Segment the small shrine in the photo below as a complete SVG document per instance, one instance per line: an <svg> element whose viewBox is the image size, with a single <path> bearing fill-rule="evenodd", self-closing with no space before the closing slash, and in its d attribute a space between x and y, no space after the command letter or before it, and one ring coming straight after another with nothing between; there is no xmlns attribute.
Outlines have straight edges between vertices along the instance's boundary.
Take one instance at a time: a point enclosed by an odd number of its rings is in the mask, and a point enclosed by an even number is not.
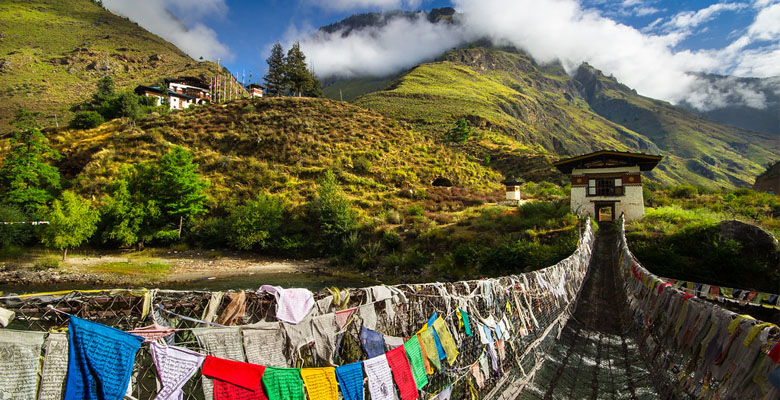
<svg viewBox="0 0 780 400"><path fill-rule="evenodd" d="M604 150L558 161L553 164L557 169L566 174L570 175L571 185L571 211L576 214L588 214L593 216L600 222L612 221L623 212L626 220L642 219L644 212L644 205L641 172L651 171L661 160L663 156L638 153L611 151Z"/></svg>

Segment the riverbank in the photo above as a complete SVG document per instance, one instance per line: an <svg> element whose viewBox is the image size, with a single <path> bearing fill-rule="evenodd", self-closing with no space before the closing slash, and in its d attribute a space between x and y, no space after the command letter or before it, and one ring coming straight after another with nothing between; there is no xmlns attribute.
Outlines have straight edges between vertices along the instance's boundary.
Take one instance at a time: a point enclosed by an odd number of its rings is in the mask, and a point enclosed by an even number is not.
<svg viewBox="0 0 780 400"><path fill-rule="evenodd" d="M378 282L377 278L353 269L329 266L326 259L286 259L231 252L161 249L150 249L139 252L113 252L72 254L62 263L55 253L42 250L33 250L13 259L0 261L0 291L7 293L26 293L38 291L61 290L87 288L142 287L212 290L255 288L262 284L305 287L317 289L327 286L364 286Z"/></svg>

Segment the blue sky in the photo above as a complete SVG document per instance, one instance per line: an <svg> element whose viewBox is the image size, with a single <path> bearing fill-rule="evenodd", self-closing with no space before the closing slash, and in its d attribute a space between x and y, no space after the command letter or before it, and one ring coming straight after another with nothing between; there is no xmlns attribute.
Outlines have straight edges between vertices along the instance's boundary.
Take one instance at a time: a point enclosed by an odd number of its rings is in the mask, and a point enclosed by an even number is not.
<svg viewBox="0 0 780 400"><path fill-rule="evenodd" d="M126 16L178 46L195 58L217 59L237 74L252 71L257 82L266 68L265 60L273 43L280 40L285 46L299 40L316 73L322 76L380 76L395 73L435 57L448 49L477 38L488 37L496 43L513 45L527 51L540 63L559 61L571 72L582 62L587 62L647 95L675 102L685 100L706 108L714 94L685 72L707 72L731 75L768 77L780 75L780 0L704 1L636 0L291 0L250 1L246 0L142 0L103 0L108 9ZM420 21L394 23L383 29L342 37L338 35L311 36L316 29L356 13L394 9L417 10L451 6L463 13L462 24L457 30ZM171 24L165 17L166 11L176 16L184 25ZM759 97L744 101L762 102Z"/></svg>

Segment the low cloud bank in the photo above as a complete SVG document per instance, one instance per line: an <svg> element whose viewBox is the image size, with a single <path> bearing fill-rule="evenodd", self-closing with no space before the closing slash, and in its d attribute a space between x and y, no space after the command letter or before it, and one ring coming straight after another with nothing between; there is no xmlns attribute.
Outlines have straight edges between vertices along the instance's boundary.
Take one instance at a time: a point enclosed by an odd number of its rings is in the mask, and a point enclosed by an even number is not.
<svg viewBox="0 0 780 400"><path fill-rule="evenodd" d="M527 51L537 62L546 63L559 60L571 74L584 61L647 96L676 103L685 102L701 110L718 108L737 102L756 108L767 107L764 94L747 85L722 80L716 85L688 72L702 72L729 75L767 77L780 75L780 2L759 0L752 5L757 15L744 32L724 48L694 51L676 49L677 45L719 13L736 12L745 8L743 4L722 3L694 12L685 11L658 22L643 32L633 27L621 24L592 9L583 8L576 0L454 0L457 23L432 23L422 16L415 18L399 18L381 27L371 27L355 31L346 36L339 31L331 33L316 32L310 35L297 34L289 40L299 40L315 70L322 77L386 76L429 60L458 45L488 37L495 45L510 45Z"/></svg>

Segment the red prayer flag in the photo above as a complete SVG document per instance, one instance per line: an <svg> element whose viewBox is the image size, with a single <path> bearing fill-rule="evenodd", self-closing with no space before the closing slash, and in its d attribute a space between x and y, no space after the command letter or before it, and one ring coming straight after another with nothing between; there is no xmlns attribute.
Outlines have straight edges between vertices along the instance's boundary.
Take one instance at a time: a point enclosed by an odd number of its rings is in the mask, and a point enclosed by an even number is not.
<svg viewBox="0 0 780 400"><path fill-rule="evenodd" d="M268 400L262 389L261 381L265 366L223 359L207 355L201 370L203 375L214 379L214 400Z"/></svg>
<svg viewBox="0 0 780 400"><path fill-rule="evenodd" d="M780 342L777 342L772 348L769 353L769 358L776 363L780 363Z"/></svg>
<svg viewBox="0 0 780 400"><path fill-rule="evenodd" d="M386 353L387 360L392 372L396 384L399 389L401 400L415 400L419 398L417 389L410 367L405 351L403 346L400 346Z"/></svg>

